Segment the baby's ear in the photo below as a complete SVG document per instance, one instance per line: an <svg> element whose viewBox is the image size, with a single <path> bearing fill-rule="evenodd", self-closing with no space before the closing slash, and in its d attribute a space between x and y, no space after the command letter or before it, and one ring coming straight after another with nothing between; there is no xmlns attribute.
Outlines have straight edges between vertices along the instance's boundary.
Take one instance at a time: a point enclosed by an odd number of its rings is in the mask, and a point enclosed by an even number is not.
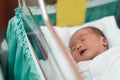
<svg viewBox="0 0 120 80"><path fill-rule="evenodd" d="M107 47L105 46L108 46L108 42L106 38L104 37L102 37L103 45L103 46Z"/></svg>

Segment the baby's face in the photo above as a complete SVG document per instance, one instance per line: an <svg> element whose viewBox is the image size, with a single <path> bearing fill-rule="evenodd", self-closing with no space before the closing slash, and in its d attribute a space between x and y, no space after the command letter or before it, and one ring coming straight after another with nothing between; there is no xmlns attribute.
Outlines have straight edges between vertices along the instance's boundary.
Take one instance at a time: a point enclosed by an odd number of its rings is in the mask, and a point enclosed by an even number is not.
<svg viewBox="0 0 120 80"><path fill-rule="evenodd" d="M104 37L100 36L98 36L94 33L93 33L91 29L87 28L85 29L80 30L76 32L75 33L72 37L71 37L69 46L73 57L76 62L88 60L91 60L92 59L99 54L105 51L106 49L105 45L107 45L106 39Z"/></svg>

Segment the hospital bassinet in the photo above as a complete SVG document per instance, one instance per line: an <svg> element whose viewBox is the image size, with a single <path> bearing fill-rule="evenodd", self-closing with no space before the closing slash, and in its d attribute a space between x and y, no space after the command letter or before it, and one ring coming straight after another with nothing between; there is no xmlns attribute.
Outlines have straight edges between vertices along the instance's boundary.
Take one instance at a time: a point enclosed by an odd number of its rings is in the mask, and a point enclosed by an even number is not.
<svg viewBox="0 0 120 80"><path fill-rule="evenodd" d="M32 3L28 4L29 1L32 1L30 0L19 0L19 7L15 9L15 15L9 22L7 32L7 41L9 50L8 57L8 79L11 80L44 80L42 79L54 80L58 77L64 76L63 79L68 75L65 75L61 74L64 71L56 70L59 69L59 66L53 68L57 68L55 69L51 69L51 67L52 67L56 64L55 61L51 61L55 64L53 65L47 64L49 63L44 63L44 59L45 61L48 57L47 54L41 52L44 52L42 51L41 51L39 41L37 38L37 37L42 38L40 37L45 38L39 35L36 35L34 31L34 30L38 31L38 27L40 26L44 26L45 24L41 14L41 11L37 0ZM118 12L117 13L118 7L118 0L105 0L105 3L103 3L96 5L90 3L94 3L93 2L97 3L97 0L87 0L88 4L86 5L88 6L87 9L85 22L87 22L95 20L101 18L105 16L113 15L116 16ZM50 5L46 6L46 9L48 13L50 20L55 27L56 25L56 4L54 5ZM43 69L44 68L48 69L48 71L46 74ZM39 60L43 60L43 63L39 63ZM32 31L31 27L35 28ZM55 70L57 72L52 72ZM98 0L98 2L100 1L102 0ZM105 11L104 13L101 11ZM54 58L53 56L50 58ZM46 44L45 48L47 46ZM60 75L58 75L55 74L59 74ZM118 21L119 23L119 18ZM46 39L41 39L44 40ZM45 66L42 66L43 65ZM73 72L74 74L74 71ZM73 76L74 78L74 75Z"/></svg>

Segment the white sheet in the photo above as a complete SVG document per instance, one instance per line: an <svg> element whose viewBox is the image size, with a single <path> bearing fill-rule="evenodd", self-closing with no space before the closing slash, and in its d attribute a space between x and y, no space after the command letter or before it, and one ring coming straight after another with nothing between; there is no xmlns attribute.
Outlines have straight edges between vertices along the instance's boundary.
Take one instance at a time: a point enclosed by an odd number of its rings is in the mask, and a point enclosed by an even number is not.
<svg viewBox="0 0 120 80"><path fill-rule="evenodd" d="M106 54L105 53L104 56L101 55L94 59L94 62L93 59L89 66L90 72L90 74L88 73L85 74L86 77L86 74L89 74L90 77L87 77L86 80L89 78L93 80L118 80L120 79L119 77L120 71L118 71L117 70L118 68L119 70L119 66L118 66L120 62L119 62L120 60L118 59L119 60L115 62L115 66L112 66L112 62L114 62L116 60L117 56L115 56L116 55L120 54L120 53L118 53L117 53L113 50L111 50L112 48L114 49L114 47L119 46L120 46L120 36L119 38L120 31L117 26L114 16L110 16L108 17L102 18L98 20L87 23L82 25L76 26L69 28L68 27L64 28L59 27L55 27L55 29L63 43L64 43L65 46L69 53L69 49L68 46L69 40L72 34L77 30L84 27L89 26L93 26L97 28L98 28L103 31L103 32L107 38L109 43L109 46L110 50L108 50L107 52L108 54L108 51L110 52L110 51L115 53L115 54L111 54L111 57L110 55ZM72 72L73 71L69 72L69 70L68 65L64 62L66 61L64 56L61 55L62 52L61 52L59 47L58 46L55 42L54 38L53 37L49 31L46 27L41 27L42 31L44 34L50 49L51 49L53 55L56 59L58 63L58 65L62 68L62 72L64 72L65 73L67 77L72 77L70 76L69 76ZM112 73L114 73L116 77L112 77ZM118 49L117 49L117 52L120 50ZM109 57L105 56L106 55L110 56ZM117 74L115 74L115 72L117 71ZM112 58L112 55L115 55L113 56ZM110 68L110 73L109 71ZM108 77L110 76L111 78Z"/></svg>
<svg viewBox="0 0 120 80"><path fill-rule="evenodd" d="M120 80L120 66L119 68L120 64L120 46L116 46L112 48L100 55L95 58L90 65L90 67L91 75L94 76L92 80Z"/></svg>
<svg viewBox="0 0 120 80"><path fill-rule="evenodd" d="M54 28L58 34L60 38L68 50L69 40L70 38L73 33L77 31L76 30L80 29L87 26L92 26L97 28L101 30L101 32L102 30L108 40L109 46L110 47L117 46L115 45L120 45L120 38L119 33L120 35L120 30L117 26L116 21L114 16L109 16L102 18L91 22L85 23L86 24L71 27L67 27L67 26L64 28L58 27L60 26L54 27ZM56 44L54 41L54 39L50 32L48 31L47 27L41 27L42 31L43 32L45 36L47 41L51 48L52 50L52 44Z"/></svg>
<svg viewBox="0 0 120 80"><path fill-rule="evenodd" d="M91 62L91 60L87 61L82 61L77 64L80 74L81 73L84 80L92 80L92 77L90 73L89 66Z"/></svg>
<svg viewBox="0 0 120 80"><path fill-rule="evenodd" d="M84 80L120 80L120 46L115 46L117 47L113 47L101 54L97 56L97 57L90 61L86 61L80 62L79 61L78 66L80 70L80 71L82 74L84 78Z"/></svg>
<svg viewBox="0 0 120 80"><path fill-rule="evenodd" d="M97 28L101 30L105 35L108 41L109 45L109 47L114 47L112 46L120 45L120 38L119 33L120 35L120 29L118 29L115 18L114 16L107 16L109 17L105 17L91 22L83 24L83 25L73 27L68 29L71 34L71 35L77 30L84 27L88 26L92 26Z"/></svg>

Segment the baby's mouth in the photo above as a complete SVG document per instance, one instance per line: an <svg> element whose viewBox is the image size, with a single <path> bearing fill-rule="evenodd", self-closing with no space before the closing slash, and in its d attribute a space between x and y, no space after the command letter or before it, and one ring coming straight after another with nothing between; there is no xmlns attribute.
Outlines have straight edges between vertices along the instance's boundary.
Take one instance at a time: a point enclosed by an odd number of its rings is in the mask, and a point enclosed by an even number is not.
<svg viewBox="0 0 120 80"><path fill-rule="evenodd" d="M80 51L80 55L83 56L85 53L86 49Z"/></svg>

